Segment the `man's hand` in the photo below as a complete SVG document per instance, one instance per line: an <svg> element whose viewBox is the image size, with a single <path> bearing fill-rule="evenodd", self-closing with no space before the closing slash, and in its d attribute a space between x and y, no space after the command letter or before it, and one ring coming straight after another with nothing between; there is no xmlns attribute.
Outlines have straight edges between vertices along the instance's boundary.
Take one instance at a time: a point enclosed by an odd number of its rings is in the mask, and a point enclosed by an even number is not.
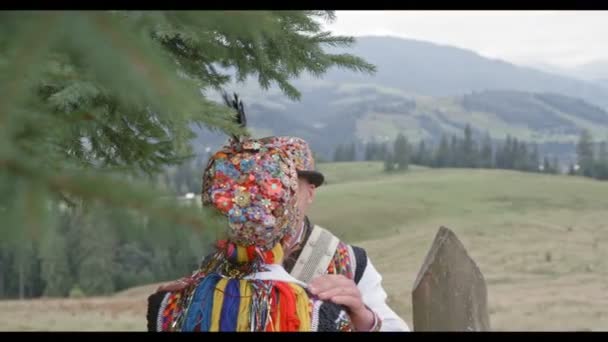
<svg viewBox="0 0 608 342"><path fill-rule="evenodd" d="M354 281L342 275L322 275L312 280L309 285L309 289L311 293L318 296L321 300L325 300L333 302L337 304L343 305L347 308L352 321L357 331L367 331L371 329L374 323L374 314L363 304L362 296Z"/></svg>

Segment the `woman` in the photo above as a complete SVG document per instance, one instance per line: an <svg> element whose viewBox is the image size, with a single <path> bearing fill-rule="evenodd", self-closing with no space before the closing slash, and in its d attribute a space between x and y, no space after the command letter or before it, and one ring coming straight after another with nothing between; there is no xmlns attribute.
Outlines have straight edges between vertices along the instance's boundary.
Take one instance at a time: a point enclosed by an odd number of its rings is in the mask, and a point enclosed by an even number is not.
<svg viewBox="0 0 608 342"><path fill-rule="evenodd" d="M298 182L296 168L285 151L275 145L264 143L254 139L233 137L229 144L212 156L204 172L202 197L204 206L211 206L227 217L229 229L228 239L216 242L217 250L206 258L199 269L191 276L181 280L188 286L177 289L157 292L148 298L148 331L353 331L352 323L343 307L333 303L322 301L310 295L306 290L306 285L289 275L282 266L283 258L283 247L280 241L293 232L293 225L298 217L296 201Z"/></svg>

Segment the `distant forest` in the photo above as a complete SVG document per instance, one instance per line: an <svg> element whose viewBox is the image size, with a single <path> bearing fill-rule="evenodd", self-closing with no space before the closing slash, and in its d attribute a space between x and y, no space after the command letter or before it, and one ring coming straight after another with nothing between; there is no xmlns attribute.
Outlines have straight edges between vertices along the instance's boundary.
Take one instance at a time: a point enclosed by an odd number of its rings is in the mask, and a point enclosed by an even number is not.
<svg viewBox="0 0 608 342"><path fill-rule="evenodd" d="M442 135L439 144L428 143L423 140L416 145L410 143L405 135L400 133L392 143L371 141L363 145L362 149L356 143L340 144L334 150L333 161L342 162L362 160L369 161L383 161L385 165L385 171L406 170L410 164L438 168L476 168L513 170L554 174L563 174L578 175L603 180L608 180L608 146L606 141L594 142L591 134L586 130L582 131L576 147L577 158L576 162L564 163L555 155L542 155L539 151L538 144L525 142L509 136L502 143L495 143L488 133L481 140L474 137L470 126L466 125L462 136L453 136Z"/></svg>

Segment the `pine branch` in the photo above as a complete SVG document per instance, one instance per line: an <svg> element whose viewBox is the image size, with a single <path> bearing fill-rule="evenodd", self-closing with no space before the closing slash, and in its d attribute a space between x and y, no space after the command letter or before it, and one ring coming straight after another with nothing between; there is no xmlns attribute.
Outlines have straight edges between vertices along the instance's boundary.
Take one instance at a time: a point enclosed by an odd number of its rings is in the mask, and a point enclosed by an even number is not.
<svg viewBox="0 0 608 342"><path fill-rule="evenodd" d="M55 32L54 28L59 16L56 12L40 17L36 11L20 21L16 20L13 26L13 39L5 46L7 53L5 67L1 69L2 75L0 79L0 91L3 95L0 101L0 146L6 146L10 144L6 139L11 131L11 122L8 118L14 110L20 106L27 95L28 80L27 75L33 74L37 69L38 64L49 45ZM8 16L6 24L15 18Z"/></svg>
<svg viewBox="0 0 608 342"><path fill-rule="evenodd" d="M354 56L350 54L339 54L335 55L328 55L333 65L343 68L359 72L364 72L370 74L376 72L376 67L373 65L364 61L362 58Z"/></svg>
<svg viewBox="0 0 608 342"><path fill-rule="evenodd" d="M319 20L335 19L332 11L286 11L114 12L101 12L65 12L61 13L15 12L0 13L0 30L17 33L0 37L0 90L4 93L0 103L0 188L19 179L35 187L25 192L19 209L10 201L0 201L0 208L11 208L13 227L24 227L26 214L43 201L55 202L60 197L71 199L77 206L98 202L119 207L126 207L199 229L206 228L206 216L191 211L185 212L157 199L163 194L149 189L149 185L133 184L124 178L126 174L139 175L152 174L167 166L181 162L191 154L192 124L237 135L246 134L246 130L235 125L231 109L210 101L201 95L201 89L220 89L231 79L216 66L234 68L239 82L253 75L262 87L267 88L275 82L289 98L296 99L301 95L289 81L306 71L319 76L334 66L360 71L373 72L373 66L354 56L325 54L323 45L346 46L353 42L350 37L336 37L321 31ZM18 191L6 186L8 199L13 200L26 188L20 185ZM31 227L43 226L44 212L38 211L32 214L42 220L30 223Z"/></svg>
<svg viewBox="0 0 608 342"><path fill-rule="evenodd" d="M195 210L180 207L173 203L162 200L163 194L142 185L135 185L110 177L90 172L74 171L65 171L61 174L49 174L36 169L36 165L22 160L6 159L0 161L0 169L4 169L16 176L28 179L39 179L41 184L45 184L47 189L55 193L62 193L77 197L85 201L102 203L119 208L128 208L140 211L150 216L191 227L196 230L202 231L206 228L205 213L201 214L200 210Z"/></svg>

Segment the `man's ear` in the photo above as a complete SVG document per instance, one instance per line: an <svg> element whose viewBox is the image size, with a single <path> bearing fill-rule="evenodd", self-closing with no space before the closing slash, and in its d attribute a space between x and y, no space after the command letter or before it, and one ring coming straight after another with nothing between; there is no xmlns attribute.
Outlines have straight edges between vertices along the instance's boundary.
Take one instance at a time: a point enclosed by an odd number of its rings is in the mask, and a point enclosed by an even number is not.
<svg viewBox="0 0 608 342"><path fill-rule="evenodd" d="M308 193L309 191L309 203L313 203L312 202L315 196L316 190L316 186L313 184L309 184Z"/></svg>

